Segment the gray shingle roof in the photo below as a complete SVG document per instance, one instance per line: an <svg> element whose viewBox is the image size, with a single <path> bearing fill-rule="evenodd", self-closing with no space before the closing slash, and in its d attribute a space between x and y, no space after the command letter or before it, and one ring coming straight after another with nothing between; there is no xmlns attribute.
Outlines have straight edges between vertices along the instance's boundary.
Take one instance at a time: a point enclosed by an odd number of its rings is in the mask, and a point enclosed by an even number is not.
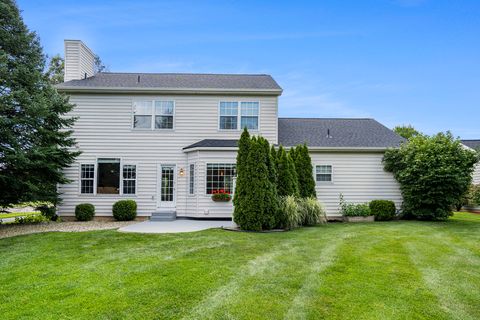
<svg viewBox="0 0 480 320"><path fill-rule="evenodd" d="M405 140L394 132L373 119L329 119L307 118L278 118L278 124L279 144L288 147L294 146L305 143L310 147L333 148L377 148L382 149L392 147L397 147ZM198 147L207 148L213 147L217 148L237 146L237 140L209 139L205 139L184 148L184 150ZM330 136L326 136L329 132Z"/></svg>
<svg viewBox="0 0 480 320"><path fill-rule="evenodd" d="M216 148L229 147L237 147L238 140L234 139L205 139L183 148L184 150L189 149L201 147L203 148L206 147L210 148L212 147Z"/></svg>
<svg viewBox="0 0 480 320"><path fill-rule="evenodd" d="M290 118L278 118L278 125L279 143L285 146L293 146L305 143L310 147L354 148L380 148L397 147L405 140L389 129L373 119L352 119Z"/></svg>
<svg viewBox="0 0 480 320"><path fill-rule="evenodd" d="M464 144L466 146L476 150L480 148L480 139L470 139L466 140L461 140L462 144Z"/></svg>
<svg viewBox="0 0 480 320"><path fill-rule="evenodd" d="M270 75L262 74L200 74L178 73L111 73L103 72L88 78L80 80L73 80L57 85L57 88L62 89L89 88L132 89L191 89L250 90L256 90L277 91L280 93L282 89Z"/></svg>

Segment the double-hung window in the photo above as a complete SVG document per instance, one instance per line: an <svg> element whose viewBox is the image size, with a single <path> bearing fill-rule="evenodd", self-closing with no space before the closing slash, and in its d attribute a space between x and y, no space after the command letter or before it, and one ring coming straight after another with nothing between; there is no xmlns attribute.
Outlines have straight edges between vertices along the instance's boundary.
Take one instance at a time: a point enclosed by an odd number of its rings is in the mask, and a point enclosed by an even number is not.
<svg viewBox="0 0 480 320"><path fill-rule="evenodd" d="M174 101L168 100L152 100L144 101L140 100L133 103L133 129L148 129L152 130L157 129L173 129L174 125L174 113L175 106Z"/></svg>
<svg viewBox="0 0 480 320"><path fill-rule="evenodd" d="M238 126L238 102L220 102L220 129L227 130L236 130Z"/></svg>
<svg viewBox="0 0 480 320"><path fill-rule="evenodd" d="M94 177L95 165L93 164L81 164L80 183L80 192L83 194L93 194L94 192Z"/></svg>
<svg viewBox="0 0 480 320"><path fill-rule="evenodd" d="M319 182L332 182L332 166L330 165L317 165L316 168L316 181Z"/></svg>
<svg viewBox="0 0 480 320"><path fill-rule="evenodd" d="M206 194L225 193L233 194L233 182L236 175L236 164L224 164L220 163L218 164L207 164L206 189Z"/></svg>
<svg viewBox="0 0 480 320"><path fill-rule="evenodd" d="M137 129L152 129L152 101L134 101L133 112L134 113L133 120L133 127Z"/></svg>
<svg viewBox="0 0 480 320"><path fill-rule="evenodd" d="M247 102L225 101L221 101L220 104L219 113L220 117L219 122L219 129L224 130L242 130L246 128L250 130L258 130L259 126L259 102Z"/></svg>
<svg viewBox="0 0 480 320"><path fill-rule="evenodd" d="M121 165L121 160L118 158L99 158L96 165L94 164L81 164L80 169L80 194L94 194L96 190L96 194L136 194L136 187L137 183L136 178L136 165L130 164L125 164Z"/></svg>
<svg viewBox="0 0 480 320"><path fill-rule="evenodd" d="M174 101L155 101L155 129L173 129L174 111Z"/></svg>

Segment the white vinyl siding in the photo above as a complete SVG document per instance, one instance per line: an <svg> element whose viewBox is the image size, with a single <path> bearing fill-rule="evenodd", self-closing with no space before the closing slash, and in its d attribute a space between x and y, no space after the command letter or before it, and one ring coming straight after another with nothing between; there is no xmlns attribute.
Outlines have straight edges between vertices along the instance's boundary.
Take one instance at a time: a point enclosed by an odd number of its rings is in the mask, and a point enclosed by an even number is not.
<svg viewBox="0 0 480 320"><path fill-rule="evenodd" d="M473 184L480 184L480 163L477 163L474 170L473 177Z"/></svg>
<svg viewBox="0 0 480 320"><path fill-rule="evenodd" d="M65 169L64 173L71 183L59 187L63 201L59 206L59 214L73 216L75 205L84 202L89 202L95 205L97 216L111 216L113 203L121 199L132 198L138 203L138 216L148 216L157 209L156 204L158 199L157 186L157 164L176 164L178 169L188 170L189 163L195 163L195 195L189 195L188 174L180 177L177 173L176 197L176 210L178 216L191 215L201 217L230 217L233 209L231 202L225 203L213 203L210 196L205 194L205 183L206 163L235 163L236 151L209 153L201 153L202 161L196 152L184 153L182 148L204 139L239 139L241 130L218 130L219 101L228 101L233 96L207 95L147 95L111 94L78 94L70 95L70 101L77 106L67 115L78 117L73 127L74 131L73 135L82 153L71 167ZM136 164L136 194L100 195L80 194L80 163L96 163L97 158L121 158L123 164ZM132 104L136 101L175 101L174 130L132 129ZM260 106L259 111L259 133L272 143L277 143L277 111L278 98L274 96L237 96L235 101L258 101Z"/></svg>
<svg viewBox="0 0 480 320"><path fill-rule="evenodd" d="M327 163L332 166L333 177L334 183L317 183L316 187L317 197L325 207L328 216L334 216L339 215L339 197L341 192L344 195L345 201L355 203L365 203L377 199L393 200L399 209L403 200L402 199L399 186L391 173L384 171L382 162L383 154L379 153L357 152L310 152L313 165L321 165Z"/></svg>

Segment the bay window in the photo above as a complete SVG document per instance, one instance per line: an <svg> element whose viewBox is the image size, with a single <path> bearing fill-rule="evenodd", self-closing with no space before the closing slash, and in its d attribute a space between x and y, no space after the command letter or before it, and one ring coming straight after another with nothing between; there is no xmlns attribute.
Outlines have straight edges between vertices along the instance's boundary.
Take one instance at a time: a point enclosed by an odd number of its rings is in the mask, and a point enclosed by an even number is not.
<svg viewBox="0 0 480 320"><path fill-rule="evenodd" d="M233 193L233 182L236 175L236 164L223 164L207 164L206 177L206 194L223 193Z"/></svg>

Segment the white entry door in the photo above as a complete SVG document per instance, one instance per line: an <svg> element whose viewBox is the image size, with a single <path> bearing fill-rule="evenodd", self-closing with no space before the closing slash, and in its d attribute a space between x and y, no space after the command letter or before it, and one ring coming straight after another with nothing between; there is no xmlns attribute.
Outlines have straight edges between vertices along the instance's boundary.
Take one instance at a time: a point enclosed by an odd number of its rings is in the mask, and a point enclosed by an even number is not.
<svg viewBox="0 0 480 320"><path fill-rule="evenodd" d="M158 196L157 207L162 208L174 208L176 205L176 165L168 164L161 164L158 168L158 179L157 184Z"/></svg>

